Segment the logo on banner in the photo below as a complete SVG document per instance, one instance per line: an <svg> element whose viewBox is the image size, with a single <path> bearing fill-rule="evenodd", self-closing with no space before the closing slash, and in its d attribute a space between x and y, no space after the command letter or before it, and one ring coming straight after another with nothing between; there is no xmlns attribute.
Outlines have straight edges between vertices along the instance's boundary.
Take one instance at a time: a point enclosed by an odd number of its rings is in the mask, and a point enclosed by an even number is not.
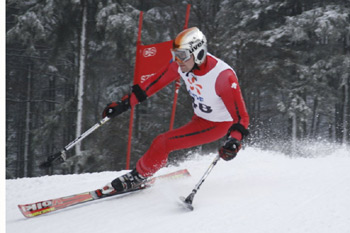
<svg viewBox="0 0 350 233"><path fill-rule="evenodd" d="M145 48L143 52L143 56L145 57L149 57L154 56L156 55L157 51L156 47L152 47L148 48Z"/></svg>
<svg viewBox="0 0 350 233"><path fill-rule="evenodd" d="M157 73L151 73L153 74L142 75L140 78L140 82L143 83L156 74Z"/></svg>

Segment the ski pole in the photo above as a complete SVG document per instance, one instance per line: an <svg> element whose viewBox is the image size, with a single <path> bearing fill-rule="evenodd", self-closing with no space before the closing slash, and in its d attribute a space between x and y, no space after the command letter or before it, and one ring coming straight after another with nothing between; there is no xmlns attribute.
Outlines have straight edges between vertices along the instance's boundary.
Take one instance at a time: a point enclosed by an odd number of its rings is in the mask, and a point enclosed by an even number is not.
<svg viewBox="0 0 350 233"><path fill-rule="evenodd" d="M220 159L220 155L217 155L211 164L195 187L192 191L187 197L188 198L182 197L180 197L180 199L184 205L184 207L192 211L194 209L192 205L193 200L195 195L203 183L214 167Z"/></svg>
<svg viewBox="0 0 350 233"><path fill-rule="evenodd" d="M66 152L69 150L85 138L97 129L111 119L107 116L105 117L82 134L71 142L66 146L59 152L52 155L48 156L46 161L40 164L39 168L47 168L51 166L54 161L59 160L62 162L66 161Z"/></svg>

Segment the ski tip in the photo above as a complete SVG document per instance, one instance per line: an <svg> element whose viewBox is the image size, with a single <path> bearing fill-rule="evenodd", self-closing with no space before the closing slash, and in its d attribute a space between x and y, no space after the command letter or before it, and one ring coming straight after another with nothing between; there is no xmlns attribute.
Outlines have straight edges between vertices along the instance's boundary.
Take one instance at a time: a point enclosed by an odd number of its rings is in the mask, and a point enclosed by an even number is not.
<svg viewBox="0 0 350 233"><path fill-rule="evenodd" d="M194 209L193 205L192 204L192 203L187 202L185 197L182 196L179 198L179 202L180 206L181 206L185 209L189 211L193 211Z"/></svg>
<svg viewBox="0 0 350 233"><path fill-rule="evenodd" d="M19 204L20 205L17 205L20 211L23 215L24 217L29 218L33 217L35 216L29 213L25 210L26 206L27 205L23 205Z"/></svg>

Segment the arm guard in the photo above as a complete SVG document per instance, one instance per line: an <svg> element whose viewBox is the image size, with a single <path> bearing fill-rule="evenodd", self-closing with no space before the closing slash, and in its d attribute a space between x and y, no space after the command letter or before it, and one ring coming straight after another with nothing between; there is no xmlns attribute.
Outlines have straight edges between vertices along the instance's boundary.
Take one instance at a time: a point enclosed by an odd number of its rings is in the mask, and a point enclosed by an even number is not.
<svg viewBox="0 0 350 233"><path fill-rule="evenodd" d="M132 88L132 94L133 92L135 96L139 102L141 102L147 99L148 96L147 95L145 91L141 89L141 87L137 84L135 85L133 85Z"/></svg>

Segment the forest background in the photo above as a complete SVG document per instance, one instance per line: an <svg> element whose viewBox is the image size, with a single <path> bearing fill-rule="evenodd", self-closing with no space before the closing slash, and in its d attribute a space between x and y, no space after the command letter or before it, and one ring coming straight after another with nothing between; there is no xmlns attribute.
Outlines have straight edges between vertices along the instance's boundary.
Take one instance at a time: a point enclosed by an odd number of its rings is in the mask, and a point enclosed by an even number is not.
<svg viewBox="0 0 350 233"><path fill-rule="evenodd" d="M202 30L208 39L208 51L231 65L237 73L251 121L250 135L243 144L264 149L281 151L289 156L315 156L319 150L333 146L348 146L350 138L350 104L349 100L350 68L350 1L340 0L177 0L66 0L32 0L26 1L6 0L6 178L31 177L49 174L64 174L125 169L129 113L125 113L103 126L83 141L79 151L70 150L68 162L46 170L40 170L37 165L49 155L59 151L77 136L77 130L83 132L100 120L102 111L107 103L120 99L129 89L133 80L138 23L140 11L144 12L142 36L142 43L146 45L171 40L183 29L187 5L191 4L189 27L196 26ZM168 130L175 84L171 84L136 108L131 160L132 167L158 134ZM174 128L179 127L189 121L193 114L190 99L183 84L180 89ZM216 151L223 141L219 141L191 149L172 152L169 163L174 163L185 158L195 151L210 152ZM315 143L326 145L311 152L301 145ZM85 92L79 99L79 88Z"/></svg>

